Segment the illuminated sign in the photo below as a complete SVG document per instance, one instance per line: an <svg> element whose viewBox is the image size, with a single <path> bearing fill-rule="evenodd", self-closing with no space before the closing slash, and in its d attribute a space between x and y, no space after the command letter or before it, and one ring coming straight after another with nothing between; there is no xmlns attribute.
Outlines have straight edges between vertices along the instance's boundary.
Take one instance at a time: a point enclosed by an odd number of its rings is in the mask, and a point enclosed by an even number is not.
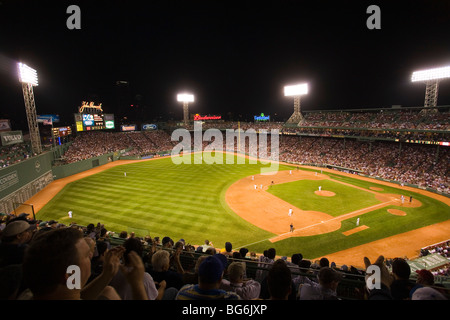
<svg viewBox="0 0 450 320"><path fill-rule="evenodd" d="M107 129L115 129L114 114L93 114L87 113L81 114L77 113L79 114L74 114L75 118L75 121L77 132L84 131L100 130Z"/></svg>
<svg viewBox="0 0 450 320"><path fill-rule="evenodd" d="M83 121L83 125L86 127L89 126L93 126L94 124L94 116L91 114L83 114L82 117Z"/></svg>
<svg viewBox="0 0 450 320"><path fill-rule="evenodd" d="M121 125L121 131L136 131L136 125Z"/></svg>
<svg viewBox="0 0 450 320"><path fill-rule="evenodd" d="M101 102L98 106L95 106L93 101L88 104L88 102L84 101L82 101L82 105L79 108L79 113L83 113L85 110L86 109L91 109L98 110L102 112L103 111Z"/></svg>
<svg viewBox="0 0 450 320"><path fill-rule="evenodd" d="M145 131L150 131L155 130L157 129L157 125L153 124L145 124L143 125L142 126L142 130Z"/></svg>
<svg viewBox="0 0 450 320"><path fill-rule="evenodd" d="M105 120L105 125L106 129L114 129L115 127L114 121L110 120Z"/></svg>
<svg viewBox="0 0 450 320"><path fill-rule="evenodd" d="M268 121L270 120L270 116L265 116L264 113L260 113L262 114L259 116L254 116L254 120L257 121Z"/></svg>
<svg viewBox="0 0 450 320"><path fill-rule="evenodd" d="M207 120L220 120L221 118L221 116L202 116L198 114L197 113L194 117L194 121Z"/></svg>
<svg viewBox="0 0 450 320"><path fill-rule="evenodd" d="M65 126L67 127L61 127L53 128L53 136L56 137L64 137L69 135L72 134L72 131L70 126Z"/></svg>

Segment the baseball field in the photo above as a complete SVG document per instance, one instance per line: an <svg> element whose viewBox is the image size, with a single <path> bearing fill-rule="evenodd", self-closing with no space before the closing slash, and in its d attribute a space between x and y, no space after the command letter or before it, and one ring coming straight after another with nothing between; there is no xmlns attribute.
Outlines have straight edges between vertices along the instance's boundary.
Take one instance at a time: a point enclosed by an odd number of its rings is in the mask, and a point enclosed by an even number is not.
<svg viewBox="0 0 450 320"><path fill-rule="evenodd" d="M273 175L261 175L261 168L269 166L261 163L251 164L247 158L245 164L238 164L236 156L234 164L207 164L198 159L191 164L174 164L170 157L150 160L130 161L119 160L52 183L27 202L35 205L37 219L44 220L54 219L65 224L73 222L83 225L100 222L110 231L119 232L123 231L134 232L139 236L170 236L175 242L183 237L189 244L200 245L207 239L221 249L228 240L234 248L247 247L250 251L261 252L271 247L276 248L278 256L290 256L294 253L302 253L305 258L311 259L326 256L337 262L357 265L362 264L363 255L372 256L383 254L387 257L410 255L424 246L448 239L450 227L450 199L430 192L325 169L281 164ZM73 211L73 218L69 218L68 211ZM191 157L202 157L197 153Z"/></svg>

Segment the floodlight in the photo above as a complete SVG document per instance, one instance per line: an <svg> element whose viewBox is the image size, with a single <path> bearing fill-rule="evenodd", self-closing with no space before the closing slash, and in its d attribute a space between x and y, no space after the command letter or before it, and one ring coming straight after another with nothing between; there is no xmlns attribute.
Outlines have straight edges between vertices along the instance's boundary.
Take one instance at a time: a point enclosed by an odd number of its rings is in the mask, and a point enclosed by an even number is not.
<svg viewBox="0 0 450 320"><path fill-rule="evenodd" d="M42 151L41 141L37 119L36 109L34 95L33 90L33 86L38 86L38 79L36 70L33 69L22 63L18 63L19 80L22 84L22 88L28 124L31 143L32 151L35 154L40 154Z"/></svg>
<svg viewBox="0 0 450 320"><path fill-rule="evenodd" d="M412 82L423 81L428 81L441 79L448 78L450 77L450 66L446 66L448 67L443 67L426 70L419 71L413 72L411 80Z"/></svg>
<svg viewBox="0 0 450 320"><path fill-rule="evenodd" d="M284 89L284 95L287 96L298 96L303 95L308 93L308 84L306 83L302 84L301 84L289 86L285 86Z"/></svg>
<svg viewBox="0 0 450 320"><path fill-rule="evenodd" d="M194 102L194 95L190 94L183 93L185 94L178 94L177 97L177 101L182 102Z"/></svg>
<svg viewBox="0 0 450 320"><path fill-rule="evenodd" d="M19 79L20 82L30 84L34 86L38 86L38 79L36 70L33 69L22 63L18 63Z"/></svg>

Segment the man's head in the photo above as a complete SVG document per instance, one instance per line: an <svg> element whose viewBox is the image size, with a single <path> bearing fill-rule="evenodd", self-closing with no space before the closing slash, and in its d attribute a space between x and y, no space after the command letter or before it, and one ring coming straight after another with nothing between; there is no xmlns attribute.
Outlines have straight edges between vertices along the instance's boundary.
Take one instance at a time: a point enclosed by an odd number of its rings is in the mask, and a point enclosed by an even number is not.
<svg viewBox="0 0 450 320"><path fill-rule="evenodd" d="M33 231L36 230L36 225L28 222L24 220L15 220L15 221L8 223L3 231L2 236L2 242L6 243L21 244L29 242L31 240Z"/></svg>
<svg viewBox="0 0 450 320"><path fill-rule="evenodd" d="M163 272L168 270L170 265L170 255L168 251L164 250L159 250L153 254L151 259L152 267L153 265L153 270L157 272Z"/></svg>
<svg viewBox="0 0 450 320"><path fill-rule="evenodd" d="M337 271L329 267L322 267L319 271L318 277L319 281L320 284L324 287L329 289L336 290L337 287L342 278L341 274Z"/></svg>
<svg viewBox="0 0 450 320"><path fill-rule="evenodd" d="M83 234L78 230L73 228L62 228L44 232L34 238L25 254L23 266L24 280L29 289L33 292L36 299L47 297L53 293L58 289L67 292L67 280L70 275L67 273L68 267L74 265L80 267L80 281L81 289L86 284L91 272L90 248L83 238Z"/></svg>
<svg viewBox="0 0 450 320"><path fill-rule="evenodd" d="M241 283L243 282L245 273L246 267L245 263L241 262L234 262L229 265L227 270L228 272L228 276L231 283Z"/></svg>
<svg viewBox="0 0 450 320"><path fill-rule="evenodd" d="M138 256L142 257L143 251L143 245L141 241L137 238L133 237L134 238L129 238L125 241L123 245L125 249L124 256L123 254L125 264L128 264L129 260L128 258L128 254L132 251L137 252Z"/></svg>
<svg viewBox="0 0 450 320"><path fill-rule="evenodd" d="M199 284L206 284L210 285L219 283L222 279L224 271L227 266L227 259L224 255L220 254L216 254L207 257L199 266L198 274L199 278Z"/></svg>
<svg viewBox="0 0 450 320"><path fill-rule="evenodd" d="M275 248L271 248L267 250L267 257L270 259L275 259L276 255L276 250Z"/></svg>
<svg viewBox="0 0 450 320"><path fill-rule="evenodd" d="M267 279L268 289L272 300L287 300L289 295L291 292L291 285L292 279L291 272L284 260L279 259L274 262L268 274Z"/></svg>
<svg viewBox="0 0 450 320"><path fill-rule="evenodd" d="M392 272L395 278L398 279L409 279L411 273L411 269L408 263L404 259L400 258L397 258L393 260L392 267Z"/></svg>

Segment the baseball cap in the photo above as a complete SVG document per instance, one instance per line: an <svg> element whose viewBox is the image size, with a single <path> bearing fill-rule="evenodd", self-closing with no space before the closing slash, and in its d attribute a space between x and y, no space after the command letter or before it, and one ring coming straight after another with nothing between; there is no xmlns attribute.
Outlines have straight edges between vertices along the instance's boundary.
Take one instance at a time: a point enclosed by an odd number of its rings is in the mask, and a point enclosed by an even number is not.
<svg viewBox="0 0 450 320"><path fill-rule="evenodd" d="M36 224L30 224L26 221L22 220L17 220L12 222L8 223L3 231L3 237L8 237L15 236L27 230L32 230L36 228Z"/></svg>
<svg viewBox="0 0 450 320"><path fill-rule="evenodd" d="M213 283L219 281L222 276L225 269L227 265L227 259L225 255L220 254L216 254L207 257L204 261L200 264L198 274L200 278L201 276L203 282L209 283Z"/></svg>
<svg viewBox="0 0 450 320"><path fill-rule="evenodd" d="M429 271L425 269L420 269L422 270L416 270L416 273L424 280L430 283L434 283L434 278L433 274Z"/></svg>

